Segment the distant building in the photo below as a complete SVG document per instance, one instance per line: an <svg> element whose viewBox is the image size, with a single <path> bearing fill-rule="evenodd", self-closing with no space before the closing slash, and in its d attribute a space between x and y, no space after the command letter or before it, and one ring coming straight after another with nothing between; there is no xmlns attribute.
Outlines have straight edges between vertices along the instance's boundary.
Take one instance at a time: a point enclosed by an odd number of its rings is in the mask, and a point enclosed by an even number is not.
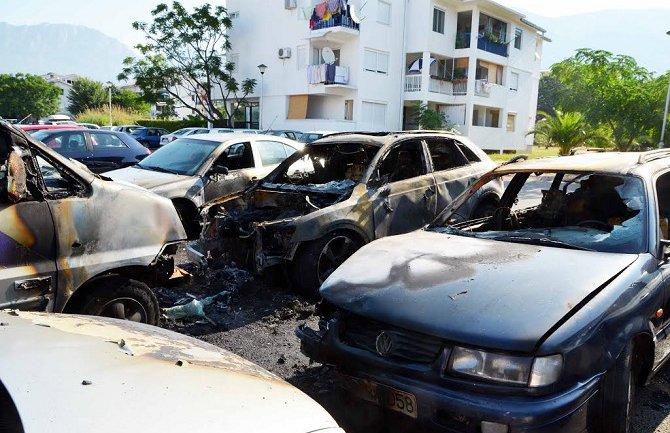
<svg viewBox="0 0 670 433"><path fill-rule="evenodd" d="M540 67L545 30L527 21L523 15L489 0L368 0L361 9L352 11L344 1L287 0L283 1L251 0L227 0L227 7L234 23L229 33L232 49L226 58L236 63L238 78L256 78L259 84L250 99L257 106L261 97L259 63L269 66L263 77L262 128L309 130L395 130L416 128L416 105L423 104L444 114L450 124L486 150L524 150L534 140L525 134L533 126L536 113Z"/></svg>
<svg viewBox="0 0 670 433"><path fill-rule="evenodd" d="M62 114L71 115L68 109L69 103L68 97L72 88L73 82L80 78L77 74L68 74L64 75L51 72L42 76L46 81L55 85L62 91L59 100L59 106L58 113L54 114Z"/></svg>

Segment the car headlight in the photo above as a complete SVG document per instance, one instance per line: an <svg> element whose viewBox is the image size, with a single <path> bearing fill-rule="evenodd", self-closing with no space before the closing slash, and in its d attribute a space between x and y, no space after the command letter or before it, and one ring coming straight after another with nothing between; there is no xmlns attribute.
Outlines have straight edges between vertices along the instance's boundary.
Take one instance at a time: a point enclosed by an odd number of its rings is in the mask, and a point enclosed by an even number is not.
<svg viewBox="0 0 670 433"><path fill-rule="evenodd" d="M558 380L562 366L562 358L559 354L546 357L536 358L505 355L458 347L454 347L451 356L449 366L450 371L455 373L497 382L535 387L548 385Z"/></svg>

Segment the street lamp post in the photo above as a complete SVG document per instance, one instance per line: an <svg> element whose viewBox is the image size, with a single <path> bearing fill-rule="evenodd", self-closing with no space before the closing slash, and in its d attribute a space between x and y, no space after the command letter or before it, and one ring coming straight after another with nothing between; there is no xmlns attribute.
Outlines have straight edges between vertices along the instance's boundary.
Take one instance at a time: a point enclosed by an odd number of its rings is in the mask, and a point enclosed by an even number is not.
<svg viewBox="0 0 670 433"><path fill-rule="evenodd" d="M110 80L106 83L108 87L108 96L109 116L109 126L111 127L113 123L112 114L112 88L113 84Z"/></svg>
<svg viewBox="0 0 670 433"><path fill-rule="evenodd" d="M267 68L267 66L263 64L261 64L257 66L261 75L260 94L259 120L259 130L263 131L263 101L264 95L263 82L264 74Z"/></svg>
<svg viewBox="0 0 670 433"><path fill-rule="evenodd" d="M666 100L664 114L662 123L661 136L659 144L659 148L663 148L664 146L664 139L667 120L668 114L668 110L670 103L670 81L669 81L667 94L666 96ZM669 31L665 33L670 36L670 31Z"/></svg>

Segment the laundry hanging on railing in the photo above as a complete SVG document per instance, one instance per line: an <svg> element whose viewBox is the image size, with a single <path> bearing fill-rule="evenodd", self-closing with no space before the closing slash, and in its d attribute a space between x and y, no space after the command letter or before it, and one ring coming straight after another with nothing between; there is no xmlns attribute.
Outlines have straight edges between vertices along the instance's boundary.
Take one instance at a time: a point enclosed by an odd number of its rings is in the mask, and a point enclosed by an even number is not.
<svg viewBox="0 0 670 433"><path fill-rule="evenodd" d="M337 66L333 64L320 64L318 65L310 65L307 69L307 79L310 84L348 84L349 80L349 68L345 67Z"/></svg>
<svg viewBox="0 0 670 433"><path fill-rule="evenodd" d="M346 0L327 0L317 4L313 9L310 21L310 29L315 30L338 26L344 26L357 29L359 28L357 23L352 20L349 7L346 3Z"/></svg>

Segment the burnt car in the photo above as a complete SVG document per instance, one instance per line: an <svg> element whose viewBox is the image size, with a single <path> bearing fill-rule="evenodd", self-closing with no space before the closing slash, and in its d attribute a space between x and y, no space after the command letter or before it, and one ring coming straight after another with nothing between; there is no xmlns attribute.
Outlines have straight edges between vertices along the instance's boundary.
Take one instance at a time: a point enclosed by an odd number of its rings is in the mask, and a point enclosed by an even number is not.
<svg viewBox="0 0 670 433"><path fill-rule="evenodd" d="M670 274L668 221L670 217L670 150L642 153L600 153L511 163L489 172L450 205L429 229L376 241L362 248L329 277L320 289L324 301L319 329L298 328L303 350L311 359L334 365L352 378L343 382L355 395L442 431L479 432L568 432L629 433L636 386L644 384L667 361L670 317ZM464 221L461 210L485 185L503 179L506 187L498 206L489 216Z"/></svg>
<svg viewBox="0 0 670 433"><path fill-rule="evenodd" d="M81 164L65 158L32 137L4 122L0 122L0 308L57 312L72 312L121 318L155 324L159 321L159 307L155 296L149 287L168 279L174 268L172 255L176 252L177 244L187 238L171 201L136 186L119 183L92 173Z"/></svg>
<svg viewBox="0 0 670 433"><path fill-rule="evenodd" d="M82 432L117 433L120 423L133 426L132 431L171 433L191 432L208 433L344 433L330 415L311 398L273 374L229 352L199 340L166 330L137 323L104 318L24 312L0 312L1 331L0 354L0 430L4 433Z"/></svg>
<svg viewBox="0 0 670 433"><path fill-rule="evenodd" d="M496 166L484 152L464 137L435 132L418 131L391 133L344 133L331 136L306 145L303 150L292 155L265 178L244 192L227 196L207 204L202 212L205 218L202 234L198 241L189 245L188 250L194 259L204 264L208 253L213 256L226 255L237 263L245 265L258 273L273 265L288 265L295 287L306 294L315 295L319 286L339 265L364 244L385 236L409 232L429 224L437 214L481 175ZM480 191L470 207L461 209L467 217L485 215L497 206L501 185L490 185Z"/></svg>

